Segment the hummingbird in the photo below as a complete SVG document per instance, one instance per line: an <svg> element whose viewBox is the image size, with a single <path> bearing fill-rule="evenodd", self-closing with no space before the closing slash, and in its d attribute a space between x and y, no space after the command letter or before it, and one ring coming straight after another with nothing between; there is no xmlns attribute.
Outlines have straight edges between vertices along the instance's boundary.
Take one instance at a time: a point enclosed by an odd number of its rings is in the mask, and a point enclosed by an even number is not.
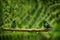
<svg viewBox="0 0 60 40"><path fill-rule="evenodd" d="M11 25L11 28L16 28L16 20L14 20Z"/></svg>
<svg viewBox="0 0 60 40"><path fill-rule="evenodd" d="M44 28L48 28L47 29L51 28L51 27L46 20L45 22L44 20L43 25L44 23Z"/></svg>

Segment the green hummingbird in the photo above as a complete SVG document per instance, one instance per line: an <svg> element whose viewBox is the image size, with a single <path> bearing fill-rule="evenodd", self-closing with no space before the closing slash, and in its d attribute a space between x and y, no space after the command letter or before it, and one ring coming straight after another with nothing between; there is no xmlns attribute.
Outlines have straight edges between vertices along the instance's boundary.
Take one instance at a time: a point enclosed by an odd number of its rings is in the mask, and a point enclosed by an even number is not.
<svg viewBox="0 0 60 40"><path fill-rule="evenodd" d="M16 28L16 20L14 20L11 25L11 28Z"/></svg>
<svg viewBox="0 0 60 40"><path fill-rule="evenodd" d="M52 27L46 22L48 21L44 21L43 24L44 24L44 28L48 28L47 29Z"/></svg>

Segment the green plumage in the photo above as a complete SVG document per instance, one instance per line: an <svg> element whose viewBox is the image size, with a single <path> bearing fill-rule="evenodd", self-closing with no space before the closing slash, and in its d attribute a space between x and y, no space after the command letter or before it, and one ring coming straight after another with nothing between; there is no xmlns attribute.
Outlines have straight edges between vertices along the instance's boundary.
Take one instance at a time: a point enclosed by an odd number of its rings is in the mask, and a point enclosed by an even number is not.
<svg viewBox="0 0 60 40"><path fill-rule="evenodd" d="M47 22L47 21L42 22L44 23L44 28L50 28L50 26Z"/></svg>
<svg viewBox="0 0 60 40"><path fill-rule="evenodd" d="M15 28L16 26L16 21L14 20L11 25L11 28Z"/></svg>

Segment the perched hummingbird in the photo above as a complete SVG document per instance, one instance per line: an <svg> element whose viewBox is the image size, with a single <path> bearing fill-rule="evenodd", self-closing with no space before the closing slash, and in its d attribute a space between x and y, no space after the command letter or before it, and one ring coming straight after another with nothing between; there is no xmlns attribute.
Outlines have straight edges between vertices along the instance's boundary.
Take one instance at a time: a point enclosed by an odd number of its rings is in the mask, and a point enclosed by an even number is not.
<svg viewBox="0 0 60 40"><path fill-rule="evenodd" d="M44 28L47 28L48 29L52 27L46 22L48 21L44 21L43 24L44 24Z"/></svg>
<svg viewBox="0 0 60 40"><path fill-rule="evenodd" d="M11 28L15 28L16 26L16 20L14 20L11 25Z"/></svg>

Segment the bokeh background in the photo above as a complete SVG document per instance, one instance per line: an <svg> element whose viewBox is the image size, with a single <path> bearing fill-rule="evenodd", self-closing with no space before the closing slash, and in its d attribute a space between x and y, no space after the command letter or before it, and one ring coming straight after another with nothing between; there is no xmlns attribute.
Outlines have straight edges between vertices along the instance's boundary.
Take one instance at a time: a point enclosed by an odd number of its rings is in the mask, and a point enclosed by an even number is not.
<svg viewBox="0 0 60 40"><path fill-rule="evenodd" d="M60 40L60 30L59 32L60 28L60 0L0 0L0 38L2 40ZM44 19L45 20L49 23L52 28L52 29L46 32L19 32L13 31L15 32L9 31L3 31L1 28L1 27L4 28L11 28L11 25L13 21L14 19L16 22L16 28L32 28L30 29L35 28L37 29L44 28L43 23Z"/></svg>

